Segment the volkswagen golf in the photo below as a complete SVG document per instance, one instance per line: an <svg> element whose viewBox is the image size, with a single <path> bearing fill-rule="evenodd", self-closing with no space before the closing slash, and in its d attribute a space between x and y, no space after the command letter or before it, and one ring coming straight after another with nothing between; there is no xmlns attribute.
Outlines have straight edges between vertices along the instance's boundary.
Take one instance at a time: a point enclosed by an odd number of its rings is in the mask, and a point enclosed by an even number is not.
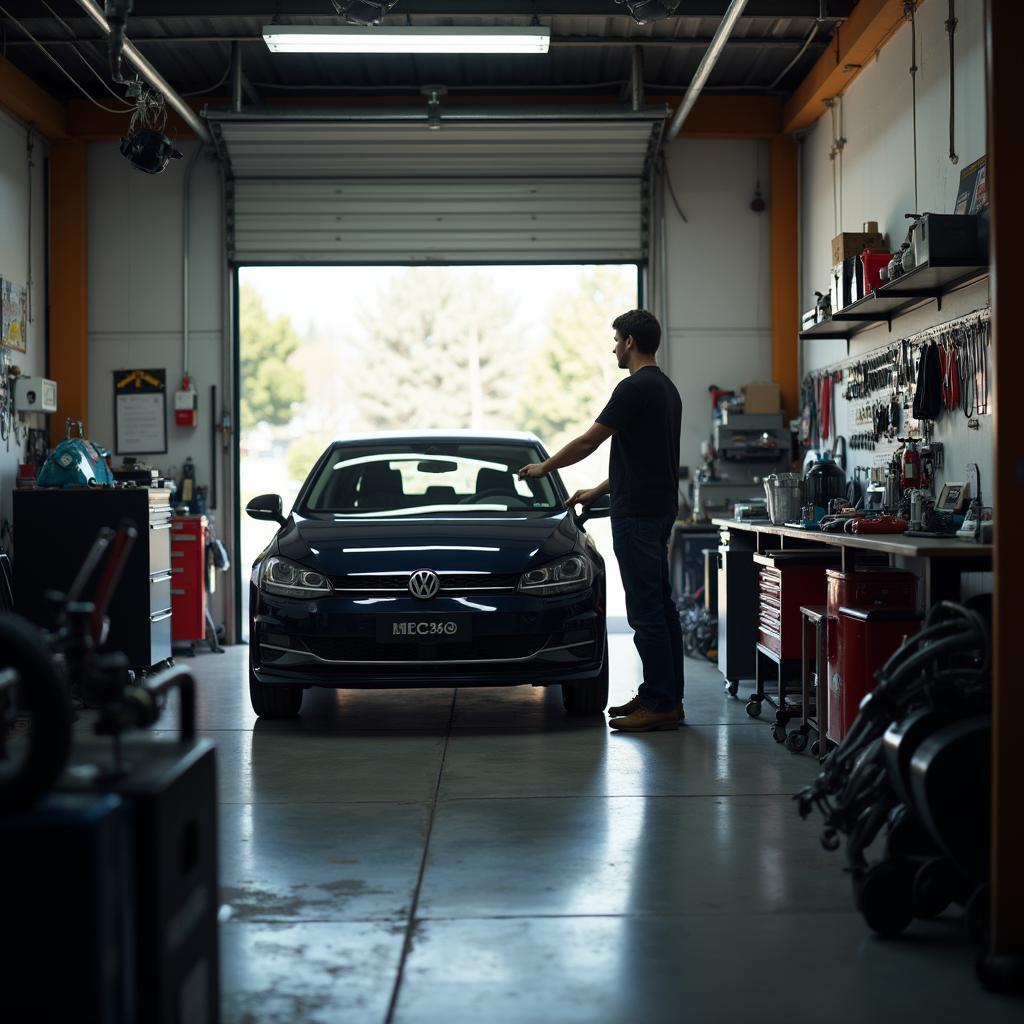
<svg viewBox="0 0 1024 1024"><path fill-rule="evenodd" d="M313 467L286 518L280 495L254 497L245 510L252 518L277 522L279 530L253 564L250 587L250 696L255 713L268 719L296 715L307 688L412 688L465 686L560 685L564 709L572 715L603 712L608 692L605 565L585 526L586 518L609 514L607 498L579 514L566 506L568 494L557 472L540 479L519 480L518 468L548 458L540 440L530 433L446 433L354 437L331 444Z"/></svg>

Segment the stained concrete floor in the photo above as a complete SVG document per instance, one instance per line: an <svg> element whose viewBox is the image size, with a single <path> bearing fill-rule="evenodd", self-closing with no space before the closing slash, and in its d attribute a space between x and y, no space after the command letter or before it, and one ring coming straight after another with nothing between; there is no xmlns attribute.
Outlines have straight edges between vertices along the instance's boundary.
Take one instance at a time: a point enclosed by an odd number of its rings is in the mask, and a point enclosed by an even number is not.
<svg viewBox="0 0 1024 1024"><path fill-rule="evenodd" d="M748 718L741 702L726 697L714 666L688 661L685 729L643 736L610 735L603 721L567 721L556 689L307 692L300 719L258 722L248 706L245 647L189 658L200 686L199 726L217 745L220 811L221 939L223 1024L643 1024L754 1021L902 1022L1021 1021L1022 1005L983 993L974 980L971 955L955 915L927 925L915 924L899 942L875 939L855 912L839 857L819 847L816 823L800 821L791 796L816 770L810 757L791 755L772 741L766 723ZM629 636L615 634L610 641L613 704L634 693L640 667Z"/></svg>

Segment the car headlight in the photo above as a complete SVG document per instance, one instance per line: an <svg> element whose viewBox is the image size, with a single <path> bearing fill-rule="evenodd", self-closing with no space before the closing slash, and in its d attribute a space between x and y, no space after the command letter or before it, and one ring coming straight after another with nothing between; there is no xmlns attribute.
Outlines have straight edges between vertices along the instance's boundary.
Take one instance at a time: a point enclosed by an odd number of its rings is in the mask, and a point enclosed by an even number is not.
<svg viewBox="0 0 1024 1024"><path fill-rule="evenodd" d="M329 582L323 574L288 559L272 555L263 562L260 572L258 586L266 592L290 597L311 598L331 593L332 589Z"/></svg>
<svg viewBox="0 0 1024 1024"><path fill-rule="evenodd" d="M593 566L589 560L580 556L571 556L549 565L536 568L524 573L520 578L518 586L519 591L542 596L584 589L593 582Z"/></svg>

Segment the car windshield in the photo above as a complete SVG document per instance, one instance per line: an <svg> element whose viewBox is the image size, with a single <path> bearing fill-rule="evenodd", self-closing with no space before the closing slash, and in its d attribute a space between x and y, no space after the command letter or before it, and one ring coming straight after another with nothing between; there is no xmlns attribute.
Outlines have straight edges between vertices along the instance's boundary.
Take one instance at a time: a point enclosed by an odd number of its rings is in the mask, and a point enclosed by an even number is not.
<svg viewBox="0 0 1024 1024"><path fill-rule="evenodd" d="M504 444L481 442L429 442L417 441L384 446L334 445L304 489L303 511L367 517L439 513L516 512L550 512L564 507L550 477L520 481L516 473L521 466L543 460L543 454L531 444Z"/></svg>

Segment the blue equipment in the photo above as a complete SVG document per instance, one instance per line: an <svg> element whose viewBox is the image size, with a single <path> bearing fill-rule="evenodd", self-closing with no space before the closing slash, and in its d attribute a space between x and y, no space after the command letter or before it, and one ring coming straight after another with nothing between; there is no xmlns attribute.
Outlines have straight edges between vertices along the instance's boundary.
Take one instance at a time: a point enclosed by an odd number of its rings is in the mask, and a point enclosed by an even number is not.
<svg viewBox="0 0 1024 1024"><path fill-rule="evenodd" d="M66 439L62 441L49 454L36 482L41 487L68 487L113 485L115 480L107 461L110 454L108 450L96 446L84 437L82 422L67 419ZM71 436L73 426L77 426L78 437Z"/></svg>

